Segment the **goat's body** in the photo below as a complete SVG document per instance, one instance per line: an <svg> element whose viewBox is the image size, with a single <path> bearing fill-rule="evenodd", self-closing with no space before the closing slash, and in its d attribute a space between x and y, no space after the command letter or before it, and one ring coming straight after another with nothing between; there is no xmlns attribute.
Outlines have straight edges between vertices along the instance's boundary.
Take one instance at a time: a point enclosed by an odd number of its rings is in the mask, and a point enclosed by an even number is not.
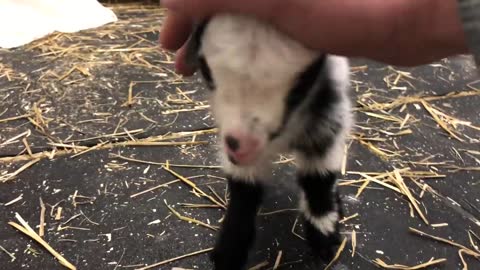
<svg viewBox="0 0 480 270"><path fill-rule="evenodd" d="M231 200L218 242L212 257L217 270L227 269L231 270L242 269L246 260L247 252L253 240L255 215L261 200L263 182L273 180L270 174L272 162L280 154L291 153L295 155L298 172L298 182L303 191L300 195L300 207L306 219L307 238L316 252L331 258L334 246L338 243L338 222L341 215L340 201L336 188L336 181L342 165L346 137L352 125L351 107L349 97L349 67L346 58L330 55L324 55L306 48L273 28L256 20L242 16L223 15L212 18L197 34L198 50L203 75L212 89L211 107L222 137L225 131L243 129L261 139L263 148L253 164L239 165L228 158L225 151L221 151L224 170L229 177Z"/></svg>

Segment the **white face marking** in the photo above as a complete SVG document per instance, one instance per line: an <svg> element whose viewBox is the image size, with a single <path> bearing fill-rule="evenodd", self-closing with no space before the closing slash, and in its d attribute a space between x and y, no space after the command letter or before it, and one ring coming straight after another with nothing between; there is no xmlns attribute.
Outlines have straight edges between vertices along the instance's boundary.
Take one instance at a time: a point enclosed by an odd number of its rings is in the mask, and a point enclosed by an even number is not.
<svg viewBox="0 0 480 270"><path fill-rule="evenodd" d="M313 61L318 54L305 48L298 43L286 37L271 27L253 19L240 16L226 15L213 18L207 26L203 37L202 52L207 60L216 88L213 92L211 100L212 110L221 133L221 138L226 133L237 130L256 137L264 149L269 147L268 137L282 125L285 107L285 99L299 74Z"/></svg>

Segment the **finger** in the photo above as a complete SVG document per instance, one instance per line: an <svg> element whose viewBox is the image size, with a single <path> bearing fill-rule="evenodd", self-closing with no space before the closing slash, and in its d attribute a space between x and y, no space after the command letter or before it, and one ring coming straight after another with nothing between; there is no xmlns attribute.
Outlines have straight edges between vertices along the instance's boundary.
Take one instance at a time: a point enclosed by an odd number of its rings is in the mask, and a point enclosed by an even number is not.
<svg viewBox="0 0 480 270"><path fill-rule="evenodd" d="M371 46L375 43L383 44L376 39L381 39L385 28L391 20L399 16L390 16L399 12L381 12L386 10L395 11L395 7L403 5L405 0L386 1L378 0L345 0L341 1L331 0L314 1L310 0L210 0L162 0L162 4L168 8L187 15L191 18L198 19L219 13L231 12L250 15L270 23L286 34L310 48L341 55L355 56L365 53L366 48L370 51L378 50L378 46Z"/></svg>
<svg viewBox="0 0 480 270"><path fill-rule="evenodd" d="M186 42L189 37L190 33L192 29L192 23L188 16L182 15L181 13L170 11L168 11L167 17L165 20L160 33L159 41L162 47L169 50L176 50L180 48Z"/></svg>
<svg viewBox="0 0 480 270"><path fill-rule="evenodd" d="M288 3L293 1L287 0L264 0L260 1L256 0L245 0L241 1L235 0L161 0L162 6L163 6L169 9L174 10L195 18L204 18L217 13L229 12L253 15L260 19L269 20L272 15L282 11L284 6Z"/></svg>
<svg viewBox="0 0 480 270"><path fill-rule="evenodd" d="M186 76L190 76L194 74L196 72L195 71L191 66L187 65L185 57L186 57L186 45L184 45L178 50L176 54L175 69L176 73Z"/></svg>

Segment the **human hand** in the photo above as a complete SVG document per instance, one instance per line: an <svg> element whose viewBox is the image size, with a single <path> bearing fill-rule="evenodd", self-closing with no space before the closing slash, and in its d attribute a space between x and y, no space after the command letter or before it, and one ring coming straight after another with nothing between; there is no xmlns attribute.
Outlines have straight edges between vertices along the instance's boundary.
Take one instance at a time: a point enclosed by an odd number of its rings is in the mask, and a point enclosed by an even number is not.
<svg viewBox="0 0 480 270"><path fill-rule="evenodd" d="M251 15L272 24L280 30L308 47L329 53L353 57L364 57L394 65L410 66L424 64L446 57L468 51L462 26L459 16L457 0L388 0L345 0L341 1L333 0L178 0L162 0L160 4L169 9L160 37L160 43L165 49L177 50L176 71L184 75L191 75L194 71L185 64L185 55L184 46L191 32L193 22L217 13L230 12Z"/></svg>

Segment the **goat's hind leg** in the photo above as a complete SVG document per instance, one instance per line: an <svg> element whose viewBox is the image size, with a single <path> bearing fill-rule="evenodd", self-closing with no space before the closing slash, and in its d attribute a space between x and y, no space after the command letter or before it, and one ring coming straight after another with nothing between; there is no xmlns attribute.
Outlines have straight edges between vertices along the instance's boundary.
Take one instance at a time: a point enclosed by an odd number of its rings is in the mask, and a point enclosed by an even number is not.
<svg viewBox="0 0 480 270"><path fill-rule="evenodd" d="M320 256L321 259L327 262L331 260L334 255L340 240L339 221L343 214L342 212L340 198L336 189L337 173L329 171L320 172L316 171L303 170L299 167L298 177L298 181L301 188L300 201L300 208L305 218L305 230L307 240L315 255Z"/></svg>
<svg viewBox="0 0 480 270"><path fill-rule="evenodd" d="M215 270L239 270L244 269L248 256L249 250L254 241L255 235L255 222L258 209L262 199L263 188L260 184L238 179L232 177L228 177L228 181L230 194L230 199L226 215L213 252L211 258L215 266Z"/></svg>

